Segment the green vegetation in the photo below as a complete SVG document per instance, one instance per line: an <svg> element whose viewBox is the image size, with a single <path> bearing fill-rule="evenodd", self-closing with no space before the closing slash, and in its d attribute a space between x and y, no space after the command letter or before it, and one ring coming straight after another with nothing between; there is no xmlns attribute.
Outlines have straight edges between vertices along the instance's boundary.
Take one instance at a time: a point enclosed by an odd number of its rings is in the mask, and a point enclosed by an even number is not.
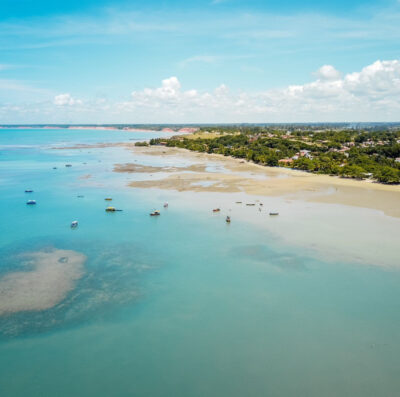
<svg viewBox="0 0 400 397"><path fill-rule="evenodd" d="M135 142L135 146L140 147L145 146L149 146L149 143L145 141L143 142Z"/></svg>
<svg viewBox="0 0 400 397"><path fill-rule="evenodd" d="M348 129L342 130L325 129L321 130L300 128L289 130L257 126L226 126L222 127L202 127L199 132L188 137L182 136L176 136L169 139L150 139L150 145L162 144L171 147L177 147L199 152L213 153L240 158L267 166L282 166L316 173L334 175L348 178L365 179L372 179L381 183L394 184L400 183L400 130L364 131Z"/></svg>

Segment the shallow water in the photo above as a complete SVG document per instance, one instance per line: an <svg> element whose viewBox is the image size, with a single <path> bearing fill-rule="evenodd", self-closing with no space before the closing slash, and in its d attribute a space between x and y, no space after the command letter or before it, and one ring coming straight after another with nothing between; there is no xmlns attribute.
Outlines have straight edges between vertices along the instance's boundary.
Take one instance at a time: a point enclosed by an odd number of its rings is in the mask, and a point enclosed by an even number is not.
<svg viewBox="0 0 400 397"><path fill-rule="evenodd" d="M198 194L126 188L127 182L144 175L112 173L113 163L132 162L133 154L123 149L51 150L53 144L103 142L150 138L151 134L94 131L0 130L0 192L2 199L0 231L0 278L25 269L20 254L52 249L71 250L85 255L84 272L64 299L46 310L28 311L0 316L0 388L2 396L227 396L396 396L400 386L399 367L400 345L400 274L397 268L399 220L371 211L347 207L286 201L280 198L249 198L241 194ZM170 160L149 156L137 156L138 163L159 166ZM107 195L113 197L112 205L124 211L106 214ZM263 213L244 204L257 199L264 201ZM156 208L162 211L161 217L149 217L148 213ZM272 219L266 214L277 208L281 216ZM37 206L26 206L27 198L37 199ZM79 219L79 228L71 230L70 221ZM221 205L221 214L213 214L210 209ZM223 219L231 213L232 223L228 226ZM25 188L32 188L34 193L24 194ZM169 202L168 210L161 207L165 201ZM242 206L234 204L239 199L243 200Z"/></svg>

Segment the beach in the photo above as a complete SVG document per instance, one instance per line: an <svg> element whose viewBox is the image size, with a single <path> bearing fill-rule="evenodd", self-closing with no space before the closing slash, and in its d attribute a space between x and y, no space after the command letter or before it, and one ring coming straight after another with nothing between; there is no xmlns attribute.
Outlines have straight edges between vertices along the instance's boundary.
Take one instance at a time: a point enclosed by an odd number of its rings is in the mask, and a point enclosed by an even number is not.
<svg viewBox="0 0 400 397"><path fill-rule="evenodd" d="M320 175L279 167L267 167L241 160L214 154L202 154L182 149L163 147L140 147L128 146L129 150L134 154L165 157L176 156L196 162L195 168L175 168L169 169L161 167L157 169L147 169L149 173L165 172L174 174L161 179L150 179L130 183L132 187L169 189L181 191L206 192L238 192L242 191L251 195L264 196L284 196L289 199L298 199L310 201L355 206L379 210L390 216L400 217L400 185L386 185L365 181ZM119 165L113 171L118 172L145 172L146 169L138 170L136 165L132 167ZM222 172L205 170L209 161L217 162L220 166L226 169ZM214 181L206 186L199 184L203 181Z"/></svg>

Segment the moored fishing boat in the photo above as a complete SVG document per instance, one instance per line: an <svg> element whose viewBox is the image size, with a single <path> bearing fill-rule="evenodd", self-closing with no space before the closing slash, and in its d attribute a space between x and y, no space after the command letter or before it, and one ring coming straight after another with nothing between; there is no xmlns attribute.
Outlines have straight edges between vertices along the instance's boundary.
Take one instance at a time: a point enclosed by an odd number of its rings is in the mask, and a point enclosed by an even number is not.
<svg viewBox="0 0 400 397"><path fill-rule="evenodd" d="M220 212L220 208L216 208L212 210L214 211L212 212Z"/></svg>
<svg viewBox="0 0 400 397"><path fill-rule="evenodd" d="M110 206L106 208L105 211L108 212L114 212L117 210L115 209L117 208L113 207Z"/></svg>
<svg viewBox="0 0 400 397"><path fill-rule="evenodd" d="M151 211L150 216L159 216L160 215L160 211L156 210L152 212Z"/></svg>
<svg viewBox="0 0 400 397"><path fill-rule="evenodd" d="M230 216L227 216L226 218L226 222L229 223L231 222L231 220Z"/></svg>
<svg viewBox="0 0 400 397"><path fill-rule="evenodd" d="M269 215L271 216L275 216L279 215L279 212L270 212Z"/></svg>

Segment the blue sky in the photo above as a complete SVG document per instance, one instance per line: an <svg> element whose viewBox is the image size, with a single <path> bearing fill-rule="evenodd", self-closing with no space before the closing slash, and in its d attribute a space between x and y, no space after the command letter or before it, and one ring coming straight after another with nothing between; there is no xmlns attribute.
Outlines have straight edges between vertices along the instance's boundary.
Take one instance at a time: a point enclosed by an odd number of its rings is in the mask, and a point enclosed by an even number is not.
<svg viewBox="0 0 400 397"><path fill-rule="evenodd" d="M396 0L354 1L248 1L222 0L198 1L190 5L188 1L133 1L71 0L67 2L52 1L2 0L0 4L0 123L106 123L111 122L148 123L183 122L372 121L400 121L400 43L400 2Z"/></svg>

